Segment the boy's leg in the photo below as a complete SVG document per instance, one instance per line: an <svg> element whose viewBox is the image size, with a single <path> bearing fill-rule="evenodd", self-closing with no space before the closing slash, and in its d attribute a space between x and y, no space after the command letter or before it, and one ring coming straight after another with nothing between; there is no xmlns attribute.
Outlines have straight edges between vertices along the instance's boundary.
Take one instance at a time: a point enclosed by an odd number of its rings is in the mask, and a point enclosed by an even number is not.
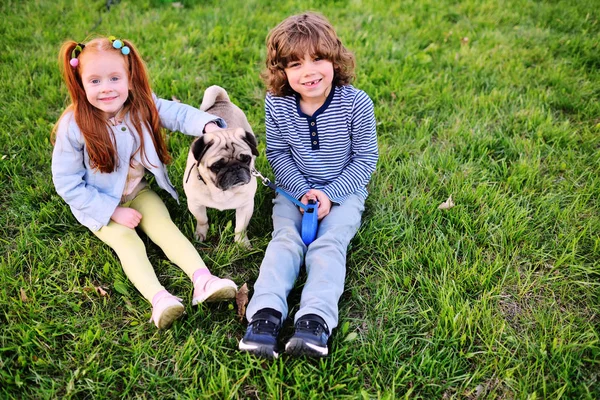
<svg viewBox="0 0 600 400"><path fill-rule="evenodd" d="M293 286L298 276L300 267L303 262L306 247L302 241L300 233L302 216L297 206L279 194L273 201L273 223L274 227L272 238L266 250L264 258L261 264L258 278L254 285L254 292L247 308L246 315L249 321L257 311L266 308L274 309L282 314L282 321L286 318L288 312L287 297Z"/></svg>
<svg viewBox="0 0 600 400"><path fill-rule="evenodd" d="M128 228L111 220L108 225L93 233L115 251L121 262L122 267L127 277L144 297L150 302L156 294L165 289L160 283L153 268L148 259L144 244L134 229Z"/></svg>
<svg viewBox="0 0 600 400"><path fill-rule="evenodd" d="M307 274L307 279L302 292L300 307L295 317L295 321L307 314L316 314L325 320L329 333L338 325L338 305L339 299L344 289L347 247L360 226L362 214L364 210L364 200L356 195L352 195L341 205L332 206L330 213L320 222L316 239L308 248L305 261Z"/></svg>

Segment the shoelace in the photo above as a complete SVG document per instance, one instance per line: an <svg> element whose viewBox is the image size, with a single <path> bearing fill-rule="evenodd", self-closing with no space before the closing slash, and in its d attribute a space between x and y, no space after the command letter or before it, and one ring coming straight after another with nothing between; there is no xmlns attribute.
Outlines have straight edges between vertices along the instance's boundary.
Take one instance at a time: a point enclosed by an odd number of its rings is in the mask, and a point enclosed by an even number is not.
<svg viewBox="0 0 600 400"><path fill-rule="evenodd" d="M317 336L321 334L323 332L324 328L321 323L320 323L316 321L307 320L303 320L298 322L295 328L299 331L309 332Z"/></svg>
<svg viewBox="0 0 600 400"><path fill-rule="evenodd" d="M276 335L277 331L277 325L269 321L265 320L258 320L254 323L252 323L253 331L254 333L261 334L267 334Z"/></svg>

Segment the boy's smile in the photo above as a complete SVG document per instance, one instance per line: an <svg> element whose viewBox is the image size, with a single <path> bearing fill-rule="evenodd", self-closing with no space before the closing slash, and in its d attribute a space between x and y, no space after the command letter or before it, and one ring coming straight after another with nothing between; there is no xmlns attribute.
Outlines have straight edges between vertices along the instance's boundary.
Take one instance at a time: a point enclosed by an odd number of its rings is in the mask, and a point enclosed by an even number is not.
<svg viewBox="0 0 600 400"><path fill-rule="evenodd" d="M303 59L291 62L288 65L284 70L291 88L301 96L301 105L308 106L308 109L314 111L320 107L325 101L331 89L334 76L334 69L331 61L306 54Z"/></svg>

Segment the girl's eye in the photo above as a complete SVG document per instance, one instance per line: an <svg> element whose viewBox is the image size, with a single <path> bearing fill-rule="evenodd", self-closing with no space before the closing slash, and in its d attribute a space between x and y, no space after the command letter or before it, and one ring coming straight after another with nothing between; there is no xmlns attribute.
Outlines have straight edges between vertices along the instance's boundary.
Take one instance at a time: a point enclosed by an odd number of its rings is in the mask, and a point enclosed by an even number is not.
<svg viewBox="0 0 600 400"><path fill-rule="evenodd" d="M98 79L94 79L90 82L93 84L97 84L101 81Z"/></svg>
<svg viewBox="0 0 600 400"><path fill-rule="evenodd" d="M118 81L119 79L119 77L115 77L117 76L113 77L112 76L111 81Z"/></svg>

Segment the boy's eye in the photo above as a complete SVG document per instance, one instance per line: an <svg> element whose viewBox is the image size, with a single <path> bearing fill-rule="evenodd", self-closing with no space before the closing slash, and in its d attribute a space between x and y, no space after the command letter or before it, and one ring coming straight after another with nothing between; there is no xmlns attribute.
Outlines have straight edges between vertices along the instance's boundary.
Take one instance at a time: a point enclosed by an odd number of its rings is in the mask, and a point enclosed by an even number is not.
<svg viewBox="0 0 600 400"><path fill-rule="evenodd" d="M316 61L320 61L323 59L320 57L315 57L314 59L315 63Z"/></svg>
<svg viewBox="0 0 600 400"><path fill-rule="evenodd" d="M292 62L288 64L288 68L293 68L298 66L301 64L298 62Z"/></svg>

